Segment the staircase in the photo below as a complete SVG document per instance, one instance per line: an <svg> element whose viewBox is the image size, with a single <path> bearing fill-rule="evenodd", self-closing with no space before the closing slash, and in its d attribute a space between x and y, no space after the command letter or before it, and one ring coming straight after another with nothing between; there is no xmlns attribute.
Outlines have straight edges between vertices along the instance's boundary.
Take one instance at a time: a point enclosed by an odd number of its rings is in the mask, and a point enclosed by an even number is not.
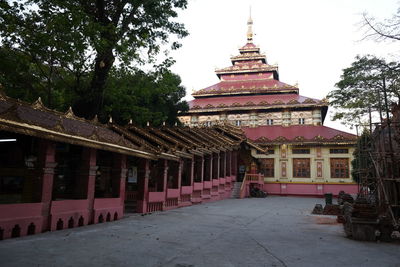
<svg viewBox="0 0 400 267"><path fill-rule="evenodd" d="M240 196L240 191L242 183L243 182L235 182L234 185L231 196L231 198L239 198Z"/></svg>
<svg viewBox="0 0 400 267"><path fill-rule="evenodd" d="M136 212L137 206L137 201L132 201L132 200L130 201L125 201L125 213L136 213L137 211Z"/></svg>

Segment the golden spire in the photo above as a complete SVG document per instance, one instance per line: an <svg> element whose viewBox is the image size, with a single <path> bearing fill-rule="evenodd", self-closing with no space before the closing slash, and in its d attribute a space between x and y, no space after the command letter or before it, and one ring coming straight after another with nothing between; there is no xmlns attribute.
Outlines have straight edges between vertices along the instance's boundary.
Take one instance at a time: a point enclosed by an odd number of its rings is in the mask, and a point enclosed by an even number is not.
<svg viewBox="0 0 400 267"><path fill-rule="evenodd" d="M253 31L252 29L253 21L251 17L251 5L250 7L250 11L249 18L247 24L248 25L247 38L248 43L252 43L253 41Z"/></svg>

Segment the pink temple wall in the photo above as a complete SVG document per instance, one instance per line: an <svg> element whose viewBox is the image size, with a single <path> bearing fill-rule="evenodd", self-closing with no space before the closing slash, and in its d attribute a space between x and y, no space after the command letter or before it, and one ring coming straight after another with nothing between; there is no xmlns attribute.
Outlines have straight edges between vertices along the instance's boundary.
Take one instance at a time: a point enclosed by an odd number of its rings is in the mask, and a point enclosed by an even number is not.
<svg viewBox="0 0 400 267"><path fill-rule="evenodd" d="M12 230L17 224L20 228L20 236L26 236L28 233L28 228L31 223L33 223L35 227L35 233L39 233L43 231L42 227L43 223L43 218L41 212L43 207L43 203L23 203L19 204L8 204L0 205L0 227L3 231L3 239L11 238Z"/></svg>
<svg viewBox="0 0 400 267"><path fill-rule="evenodd" d="M181 189L181 193L182 195L187 194L191 194L193 191L193 186L182 186Z"/></svg>
<svg viewBox="0 0 400 267"><path fill-rule="evenodd" d="M110 221L118 219L122 217L123 215L124 206L123 205L120 198L96 198L94 204L94 223L98 223L100 215L102 215L105 220L107 221L107 216L110 216Z"/></svg>
<svg viewBox="0 0 400 267"><path fill-rule="evenodd" d="M337 196L340 191L344 191L350 194L358 194L358 184L318 184L296 183L265 183L263 186L263 190L272 195L287 195L318 196L322 196L326 193L331 193L336 196Z"/></svg>
<svg viewBox="0 0 400 267"><path fill-rule="evenodd" d="M87 225L90 220L90 213L88 209L88 201L86 198L81 200L70 200L52 201L51 210L51 223L50 230L52 231L57 230L57 225L60 220L63 222L63 227L60 229L64 229L68 228L68 222L71 217L74 221L75 226L77 225L81 215L84 220L84 225Z"/></svg>

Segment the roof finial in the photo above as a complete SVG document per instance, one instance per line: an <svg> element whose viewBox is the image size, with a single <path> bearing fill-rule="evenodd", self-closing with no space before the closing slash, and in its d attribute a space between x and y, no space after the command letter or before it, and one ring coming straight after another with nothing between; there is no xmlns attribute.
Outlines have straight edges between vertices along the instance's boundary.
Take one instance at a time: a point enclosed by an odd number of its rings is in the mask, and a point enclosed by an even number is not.
<svg viewBox="0 0 400 267"><path fill-rule="evenodd" d="M253 41L253 31L252 29L253 21L251 17L251 5L250 7L249 14L249 18L247 24L248 25L247 38L248 43L252 43Z"/></svg>

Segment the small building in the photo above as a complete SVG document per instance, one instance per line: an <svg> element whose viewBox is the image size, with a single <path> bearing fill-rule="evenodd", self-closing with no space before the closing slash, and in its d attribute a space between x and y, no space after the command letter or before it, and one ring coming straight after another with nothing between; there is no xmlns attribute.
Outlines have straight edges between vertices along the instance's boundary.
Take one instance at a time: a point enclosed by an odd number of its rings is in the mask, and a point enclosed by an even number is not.
<svg viewBox="0 0 400 267"><path fill-rule="evenodd" d="M286 195L290 194L299 195L322 195L327 192L336 194L342 190L351 193L357 193L357 186L351 179L351 162L357 136L338 130L323 126L328 107L328 101L300 95L298 86L285 83L279 80L278 66L268 64L266 56L260 52L260 48L253 43L252 18L248 19L247 43L239 49L239 55L231 57L232 66L216 70L216 74L220 80L218 83L193 93L194 100L190 101L190 110L180 116L181 122L190 127L209 126L227 124L238 127L243 131L244 137L252 141L263 148L268 153L260 153L251 148L247 151L241 151L239 158L239 180L243 179L245 173L261 174L264 183L263 187L268 193Z"/></svg>

